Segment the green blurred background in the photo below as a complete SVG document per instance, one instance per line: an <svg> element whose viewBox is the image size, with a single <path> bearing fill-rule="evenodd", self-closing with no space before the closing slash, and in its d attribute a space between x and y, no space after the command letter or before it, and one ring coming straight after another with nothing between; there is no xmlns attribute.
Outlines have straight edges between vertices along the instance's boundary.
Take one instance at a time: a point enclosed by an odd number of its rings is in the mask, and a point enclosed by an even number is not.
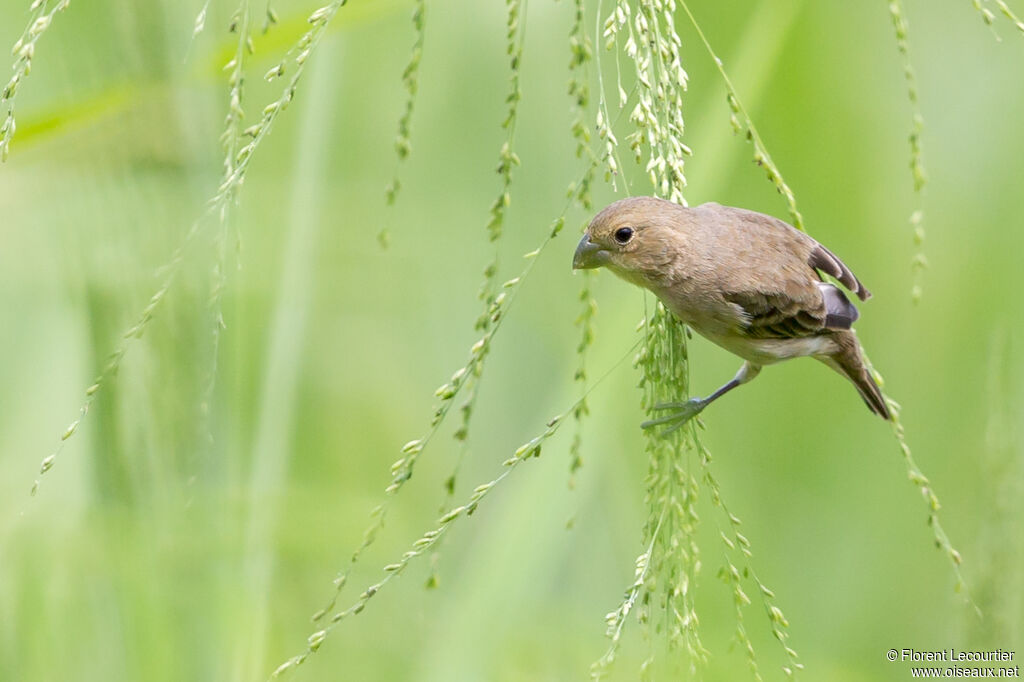
<svg viewBox="0 0 1024 682"><path fill-rule="evenodd" d="M31 499L28 490L99 369L160 283L159 271L218 184L231 2L214 1L204 34L188 47L199 1L74 2L44 35L18 101L19 129L0 184L0 680L259 680L304 645L310 624L380 501L401 444L427 431L436 387L463 363L473 341L480 273L492 254L484 228L494 195L507 79L503 3L427 0L427 32L410 156L398 205L386 211L382 193L395 168L392 140L403 99L400 77L412 43L409 1L354 0L340 13L291 106L255 158L237 216L240 250L231 246L216 386L206 420L200 405L212 358L213 323L207 302L215 258L209 241L200 240L157 317ZM1017 276L1024 243L1024 39L1005 21L997 43L968 0L906 0L925 125L927 269L922 302L911 305L909 109L886 2L694 1L690 4L726 65L801 207L810 232L844 258L876 295L863 309L858 333L903 411L910 444L945 505L942 516L984 619L978 619L955 592L949 564L933 547L924 504L907 477L891 432L840 378L807 360L774 368L703 415L726 504L744 520L759 577L774 589L811 680L908 680L909 668L884 660L888 648L1001 647L1024 655L1022 305ZM603 618L631 582L646 512L637 372L624 362L595 389L575 489L568 489L568 429L500 485L473 517L457 522L437 557L422 560L338 628L297 679L418 680L580 680L606 647ZM494 344L459 480L459 498L500 472L500 462L574 401L579 278L569 272L576 231L589 217L573 208L566 229L541 255ZM578 177L566 90L571 2L532 0L528 8L516 169L501 272L511 278L563 208L566 184ZM688 200L730 203L785 216L785 205L750 160L751 147L731 136L723 86L682 15L679 24L690 74ZM340 601L348 603L435 522L446 478L460 455L448 429L430 446ZM704 680L749 680L742 654L729 648L734 621L730 590L715 577L723 552L706 499L698 605L705 644L713 653ZM598 378L633 346L644 294L602 271L593 289L600 306L589 374ZM313 5L280 0L281 26L256 40L246 99L253 116L277 94L259 78L298 35ZM732 375L739 360L698 339L691 346L693 387L704 394ZM746 618L766 679L781 679L782 656L757 605ZM631 622L612 678L630 680L656 641ZM27 0L0 0L0 45L13 45L27 20ZM687 664L660 656L660 679L675 679ZM423 589L433 562L441 578L437 590ZM644 178L630 167L634 194L649 191ZM392 248L380 249L375 235L389 225ZM616 196L600 183L596 205Z"/></svg>

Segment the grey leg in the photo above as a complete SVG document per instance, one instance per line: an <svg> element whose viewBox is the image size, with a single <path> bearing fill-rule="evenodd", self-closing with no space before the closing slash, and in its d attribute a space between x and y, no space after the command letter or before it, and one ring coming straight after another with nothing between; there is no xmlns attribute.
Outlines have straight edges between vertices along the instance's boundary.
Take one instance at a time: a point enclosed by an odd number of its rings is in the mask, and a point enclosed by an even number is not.
<svg viewBox="0 0 1024 682"><path fill-rule="evenodd" d="M753 379L761 371L761 366L745 362L732 380L722 386L706 398L693 398L684 402L677 402L663 403L653 406L652 410L663 410L672 409L677 411L664 417L643 422L640 428L647 429L666 424L672 424L661 435L667 435L680 428L712 402L731 390Z"/></svg>

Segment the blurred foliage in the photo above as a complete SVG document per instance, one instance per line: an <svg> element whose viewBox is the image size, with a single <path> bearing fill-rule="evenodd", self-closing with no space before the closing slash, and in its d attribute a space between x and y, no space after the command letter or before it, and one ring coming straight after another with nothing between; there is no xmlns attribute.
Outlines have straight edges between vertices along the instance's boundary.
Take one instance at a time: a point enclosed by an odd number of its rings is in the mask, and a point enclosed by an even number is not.
<svg viewBox="0 0 1024 682"><path fill-rule="evenodd" d="M217 380L209 406L200 405L213 351L209 297L217 251L211 237L196 240L165 303L32 499L31 482L107 358L161 283L159 272L219 184L232 2L212 2L205 31L189 44L199 3L74 2L40 40L18 100L19 128L0 182L0 680L258 680L305 645L310 614L321 606L389 483L388 466L431 421L434 388L461 366L475 338L480 272L494 255L484 225L502 179L492 172L502 142L508 80L504 4L431 0L399 201L386 209L384 189L396 170L392 136L407 99L401 77L413 45L412 0L353 1L338 14L298 93L251 165L235 216L241 246L229 246ZM808 360L773 368L702 415L717 478L754 547L753 564L784 607L809 679L878 680L909 674L883 657L888 648L1020 648L1024 642L1024 453L1020 425L1024 420L1024 325L1015 277L1024 241L1020 179L1024 170L1024 44L1011 24L995 22L996 42L968 0L903 3L924 126L928 261L920 304L911 303L914 207L903 69L886 3L714 2L690 2L799 203L808 230L852 266L876 296L862 308L859 333L902 411L914 452L945 503L944 520L984 618L980 621L955 593L889 431L837 377ZM446 537L437 556L412 567L355 618L344 622L297 678L383 680L557 680L581 678L606 646L603 619L632 580L645 514L639 375L624 362L592 392L574 489L568 489L570 431L561 431ZM579 280L568 271L576 231L590 216L572 207L565 230L540 256L494 342L460 471L457 500L501 471L501 462L577 399ZM565 205L565 186L581 176L567 88L572 2L531 0L523 49L512 202L506 213L498 282L520 272L519 254L536 249ZM731 129L724 84L682 16L677 22L690 83L686 104L689 202L719 201L785 216L787 208ZM350 580L351 599L436 522L447 479L464 446L443 433L430 448ZM732 650L732 587L717 578L716 528L704 523L697 603L710 680L746 679L744 654ZM644 294L601 272L589 287L599 304L587 372L596 381L634 345ZM280 89L259 79L306 28L311 5L281 0L279 24L255 38L245 93L251 122ZM702 394L736 371L736 359L699 339L690 344L693 391ZM657 642L628 627L611 679L631 679ZM746 623L767 680L782 677L767 620L751 613ZM0 45L13 45L29 18L25 1L0 0ZM632 192L647 192L644 174L626 162ZM595 206L613 199L611 187L595 182ZM660 658L657 678L673 679L677 665ZM381 250L376 236L386 226L392 246ZM424 591L433 564L441 581Z"/></svg>

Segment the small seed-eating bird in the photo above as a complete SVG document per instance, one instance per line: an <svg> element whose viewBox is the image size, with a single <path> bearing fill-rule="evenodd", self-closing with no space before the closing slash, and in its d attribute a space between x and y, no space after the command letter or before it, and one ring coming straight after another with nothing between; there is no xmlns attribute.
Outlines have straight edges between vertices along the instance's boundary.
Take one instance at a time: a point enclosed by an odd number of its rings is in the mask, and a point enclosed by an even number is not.
<svg viewBox="0 0 1024 682"><path fill-rule="evenodd" d="M840 288L823 280L820 273L828 274L863 301L872 295L838 257L805 233L776 218L748 210L709 203L691 208L653 197L635 197L617 201L600 212L590 223L573 256L573 270L606 267L627 281L652 291L672 313L702 336L745 360L735 377L706 398L656 405L653 409L674 411L666 416L642 423L644 429L669 424L667 432L679 428L717 398L754 378L764 365L806 355L821 361L851 381L871 411L887 420L892 419L883 394L870 374L852 325L860 314Z"/></svg>

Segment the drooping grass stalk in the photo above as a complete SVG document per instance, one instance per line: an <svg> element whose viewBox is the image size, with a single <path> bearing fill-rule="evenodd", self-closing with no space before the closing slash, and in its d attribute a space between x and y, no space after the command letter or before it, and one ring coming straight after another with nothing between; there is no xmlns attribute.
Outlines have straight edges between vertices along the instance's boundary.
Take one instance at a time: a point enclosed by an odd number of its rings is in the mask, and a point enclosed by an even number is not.
<svg viewBox="0 0 1024 682"><path fill-rule="evenodd" d="M609 674L620 647L620 641L627 618L634 609L638 600L646 589L651 565L651 558L664 521L666 509L663 509L645 551L636 558L634 580L627 591L625 597L616 609L605 616L607 626L606 635L610 643L604 654L591 667L591 679L598 680Z"/></svg>
<svg viewBox="0 0 1024 682"><path fill-rule="evenodd" d="M796 205L795 196L772 159L752 119L745 108L724 67L722 60L718 57L685 0L678 0L694 29L714 63L727 89L727 101L731 111L730 121L735 132L744 134L746 140L752 143L754 150L754 162L764 169L769 179L786 201L793 225L799 229L805 230L803 218Z"/></svg>
<svg viewBox="0 0 1024 682"><path fill-rule="evenodd" d="M131 343L142 336L174 281L184 261L185 253L185 244L177 249L164 269L164 275L160 286L150 299L133 326L124 333L119 344L108 357L100 373L85 391L85 398L79 409L78 415L63 431L54 450L40 462L39 478L33 481L30 493L34 497L40 488L41 477L52 469L68 441L88 414L101 389L116 377L124 357Z"/></svg>
<svg viewBox="0 0 1024 682"><path fill-rule="evenodd" d="M927 521L932 530L935 545L948 559L955 578L954 590L958 593L963 593L968 603L980 614L970 595L970 591L961 572L962 556L952 543L941 524L938 513L941 508L939 498L931 486L930 480L926 477L916 463L906 437L905 430L900 419L902 409L900 404L886 395L886 401L892 415L892 427L906 468L908 479L917 487L926 503L928 511ZM883 384L881 376L872 369L879 386Z"/></svg>
<svg viewBox="0 0 1024 682"><path fill-rule="evenodd" d="M264 669L267 637L271 622L270 596L272 591L275 552L272 539L282 504L274 492L286 478L290 454L289 439L298 419L296 396L298 392L304 352L301 340L307 327L315 291L313 265L316 261L317 231L324 205L323 198L329 191L325 171L329 156L321 137L331 129L329 99L334 75L328 63L319 65L314 73L307 102L301 111L301 125L291 182L289 220L277 295L268 336L264 376L260 392L247 492L242 572L244 593L250 595L235 660L240 669L249 672L236 679L254 680ZM331 55L338 55L337 44L325 46L325 61L333 62Z"/></svg>
<svg viewBox="0 0 1024 682"><path fill-rule="evenodd" d="M719 510L727 525L728 533L719 525L719 534L724 546L723 565L718 575L732 588L736 625L735 637L737 643L744 651L753 679L762 680L754 648L745 627L744 609L752 603L743 588L743 581L748 578L753 584L767 616L772 633L780 644L787 659L787 665L782 668L788 678L795 678L796 671L804 669L797 653L789 644L788 621L776 602L774 592L759 579L753 567L751 541L739 530L742 523L739 517L731 512L722 495L721 486L711 470L712 457L710 453L701 440L697 429L692 427L690 433L698 452L702 469L701 480L715 508Z"/></svg>
<svg viewBox="0 0 1024 682"><path fill-rule="evenodd" d="M6 109L3 122L0 126L0 162L6 161L9 155L10 144L16 132L15 104L20 85L30 73L38 41L51 26L57 13L67 8L70 0L59 0L51 5L50 0L33 0L29 10L31 15L28 25L11 50L15 60L13 66L14 74L0 92L0 111Z"/></svg>
<svg viewBox="0 0 1024 682"><path fill-rule="evenodd" d="M637 607L639 620L649 628L656 618L660 618L659 631L664 633L670 651L681 648L686 651L691 671L707 660L707 654L700 637L694 599L699 558L695 535L699 519L696 508L699 485L692 475L690 464L694 450L690 430L684 429L665 437L649 433L645 438L645 449L648 455L647 493L644 500L650 510L644 532L645 552L637 558L635 580L618 607L607 615L609 648L591 667L591 678L598 680L609 674L614 662L627 616ZM644 334L643 344L634 362L640 369L644 408L688 395L688 366L686 355L686 328L659 303L641 324ZM646 669L653 661L648 659L641 670Z"/></svg>
<svg viewBox="0 0 1024 682"><path fill-rule="evenodd" d="M240 0L229 25L229 32L236 35L236 47L232 57L224 68L228 73L229 97L224 129L220 139L225 155L223 162L223 180L226 181L235 174L238 154L241 147L242 129L245 113L243 107L246 57L254 52L250 29L250 13L248 0ZM224 202L219 208L222 224L226 222L226 215L237 202L237 195L240 185L232 184L229 188L229 201Z"/></svg>
<svg viewBox="0 0 1024 682"><path fill-rule="evenodd" d="M698 482L690 473L694 445L685 429L665 437L648 431L644 436L649 465L645 501L650 511L643 535L649 551L642 555L636 582L617 609L609 614L611 646L592 667L591 674L596 680L607 674L614 659L626 616L639 600L639 619L648 629L658 617L670 651L684 649L692 672L708 658L700 636L693 592L700 563L696 539ZM685 205L684 159L691 151L681 140L684 132L683 99L688 80L680 55L681 41L674 26L674 0L635 0L619 0L603 26L607 49L614 49L624 39L623 50L634 66L637 80L637 102L629 116L635 130L627 137L636 162L643 163L656 195ZM649 414L657 403L679 400L687 395L689 378L685 327L658 302L652 314L644 316L644 342L635 362L641 372L642 404ZM605 123L599 108L598 129ZM645 671L652 661L647 660L641 669Z"/></svg>
<svg viewBox="0 0 1024 682"><path fill-rule="evenodd" d="M627 353L590 386L586 392L566 410L549 420L541 432L517 448L512 455L502 463L503 471L493 479L477 486L463 503L449 510L439 518L435 527L421 535L398 560L383 567L381 579L368 587L346 608L333 613L323 628L319 629L308 637L305 651L290 658L275 669L269 679L276 679L302 665L311 655L317 651L340 623L350 617L362 612L370 600L375 596L392 580L403 573L413 561L425 555L437 545L459 519L473 514L481 502L519 466L528 459L539 457L544 444L555 435L583 400L635 351L636 344Z"/></svg>
<svg viewBox="0 0 1024 682"><path fill-rule="evenodd" d="M258 148L271 131L278 118L286 109L295 96L308 60L317 49L330 23L347 0L334 0L310 14L308 21L311 26L285 56L267 75L270 80L283 75L287 68L292 74L279 97L264 108L259 122L243 131L252 140L236 149L233 161L225 161L225 175L215 194L207 201L203 215L192 224L180 244L160 271L161 283L133 325L123 334L121 342L109 356L101 372L86 390L86 397L81 406L77 417L62 433L55 449L40 464L40 476L51 470L69 438L75 433L101 390L115 377L132 341L142 336L177 277L185 260L186 253L210 216L225 216L244 183L247 172ZM48 25L54 13L66 7L68 0L61 0L45 17L49 17L45 26L34 35L35 40ZM40 479L35 479L31 489L32 496L36 494L40 485ZM32 6L45 9L46 3ZM249 39L246 35L246 45L249 50ZM8 120L13 122L12 112Z"/></svg>
<svg viewBox="0 0 1024 682"><path fill-rule="evenodd" d="M590 146L591 132L586 118L590 97L588 78L589 66L593 57L592 43L585 29L585 9L584 0L574 0L574 19L569 36L570 57L569 68L570 76L568 92L571 99L574 117L571 126L571 134L576 143L576 157L589 159L589 164L580 182L571 184L568 193L587 214L592 211L591 187L595 172L600 162ZM593 320L597 309L596 303L591 294L593 272L589 270L583 272L579 296L580 310L574 324L580 328L580 340L576 348L578 363L573 379L585 388L587 379L587 351L593 342L594 334ZM582 465L582 431L585 418L589 413L588 405L584 399L573 412L575 427L569 450L569 485L572 489L575 484L575 475Z"/></svg>
<svg viewBox="0 0 1024 682"><path fill-rule="evenodd" d="M592 43L585 29L585 6L583 0L576 0L574 10L574 20L569 36L570 57L569 68L570 75L568 93L571 99L573 118L571 126L571 134L576 144L575 153L577 158L590 160L588 165L580 180L569 185L569 194L586 213L592 210L591 188L597 167L602 163L591 147L591 129L587 122L587 111L590 101L590 88L588 82L589 67L593 59Z"/></svg>
<svg viewBox="0 0 1024 682"><path fill-rule="evenodd" d="M596 57L596 68L598 80L598 104L595 124L595 128L603 147L601 161L605 168L605 180L611 183L613 189L618 190L617 183L622 166L621 160L618 155L618 140L613 131L612 119L607 102L600 50ZM605 23L606 49L610 50L615 46L617 34L609 30L611 20L618 21L619 14L625 19L621 9L617 6L613 14ZM598 0L595 31L595 37L601 34L602 0ZM619 105L620 109L625 106L627 98L621 84L621 73L618 82L618 90L621 94ZM628 183L623 175L623 184L628 194ZM618 73L618 51L616 51L616 64Z"/></svg>
<svg viewBox="0 0 1024 682"><path fill-rule="evenodd" d="M996 13L987 7L988 0L972 0L972 5L979 13L984 23L991 29L996 40L1001 40L995 28L995 21ZM1009 6L1004 0L993 0L1000 13L1015 26L1018 31L1024 34L1024 22L1020 18Z"/></svg>
<svg viewBox="0 0 1024 682"><path fill-rule="evenodd" d="M916 206L909 219L916 251L912 259L912 284L911 297L915 303L919 302L922 292L921 280L927 261L923 252L923 244L925 239L923 190L927 182L927 176L922 157L921 139L924 125L919 102L916 78L909 54L908 28L901 0L890 0L888 7L894 27L897 45L903 64L904 78L912 112L912 123L909 137L910 153L910 162Z"/></svg>
<svg viewBox="0 0 1024 682"><path fill-rule="evenodd" d="M580 339L576 348L579 363L572 379L585 387L587 379L587 366L588 350L593 343L594 337L593 319L597 310L597 304L591 293L593 274L590 270L583 273L583 281L579 295L580 311L574 323L580 330ZM582 430L585 418L589 415L589 405L583 400L574 412L575 429L569 451L570 462L569 467L569 488L575 487L575 475L583 465L582 448Z"/></svg>
<svg viewBox="0 0 1024 682"><path fill-rule="evenodd" d="M764 682L753 644L747 632L745 624L745 609L751 602L743 588L740 572L732 560L728 550L735 552L736 543L720 531L720 536L727 549L723 554L723 563L717 575L730 587L733 596L734 616L736 624L734 634L735 644L742 649L746 658L752 679L756 682Z"/></svg>
<svg viewBox="0 0 1024 682"><path fill-rule="evenodd" d="M742 84L744 105L753 109L764 99L765 93L777 91L771 77L779 65L779 55L790 42L790 35L809 0L794 0L785 2L759 2L744 14L743 25L736 37L735 49L729 58L730 66L728 72L734 83ZM714 191L723 186L723 180L736 171L730 150L736 141L736 132L732 125L723 126L717 118L724 99L709 98L701 102L699 111L691 105L689 116L697 128L690 130L700 142L700 167L699 182L702 187ZM727 118L733 115L730 109Z"/></svg>
<svg viewBox="0 0 1024 682"><path fill-rule="evenodd" d="M588 82L588 68L593 58L593 50L591 41L585 29L585 6L583 0L575 0L574 9L574 19L569 35L569 44L570 52L568 93L571 99L573 117L571 132L576 145L575 151L577 158L589 157L593 160L595 156L590 146L591 137L590 128L586 121L587 110L590 100L590 90ZM576 189L576 198L586 210L590 208L590 196L589 191L592 179L592 172L585 175L582 181Z"/></svg>
<svg viewBox="0 0 1024 682"><path fill-rule="evenodd" d="M653 578L648 588L651 598L645 601L647 613L642 616L643 623L653 623L652 602L660 609L670 651L685 649L691 674L707 661L708 653L701 640L695 601L696 581L700 565L700 549L696 540L699 517L697 510L699 483L693 472L695 449L691 429L682 429L667 436L649 431L645 432L645 450L648 456L648 468L646 502L650 510L645 535L649 537L653 534L656 510L666 509L665 529L656 539L652 558ZM656 404L684 400L689 394L688 329L659 302L646 318L644 326L645 343L636 361L641 373L642 405L651 417L655 416L652 409Z"/></svg>
<svg viewBox="0 0 1024 682"><path fill-rule="evenodd" d="M221 197L227 195L243 184L253 153L271 131L277 119L294 98L308 59L315 51L323 38L330 23L347 0L334 0L313 12L307 20L311 27L286 53L283 59L265 74L265 79L272 82L288 73L292 74L283 89L279 98L265 107L259 122L243 131L245 135L251 136L252 140L239 149L235 159L236 165L231 176L222 184L214 201L222 201Z"/></svg>
<svg viewBox="0 0 1024 682"><path fill-rule="evenodd" d="M476 330L486 333L494 323L491 307L499 294L497 290L499 263L499 244L502 237L507 210L511 203L511 187L514 168L521 164L514 150L516 125L522 92L520 82L521 64L525 34L526 0L506 0L507 11L506 34L506 49L510 66L509 89L506 99L508 106L506 116L501 125L506 132L506 138L499 152L499 162L496 169L501 181L501 187L498 195L492 203L486 228L489 239L495 246L493 259L483 272L484 277L478 296L484 305L484 310L475 323ZM476 398L476 383L480 379L487 356L486 350L478 358L468 375L469 397L460 410L462 417L462 425L456 432L456 440L466 440Z"/></svg>
<svg viewBox="0 0 1024 682"><path fill-rule="evenodd" d="M521 65L525 35L527 0L506 0L507 13L506 30L506 52L509 59L509 89L506 99L508 106L506 116L501 125L506 132L506 138L499 152L499 163L496 169L501 181L499 194L492 203L486 228L490 242L494 244L493 260L485 269L478 297L483 304L483 310L475 323L475 329L487 335L500 316L495 304L499 298L504 299L507 294L498 288L499 250L507 211L511 203L511 188L514 168L521 164L515 150L515 134L521 96ZM490 350L490 344L486 344L474 358L465 377L467 397L460 407L461 422L454 434L456 440L463 443L467 442L478 393L478 387ZM565 220L564 211L557 221L559 232ZM446 487L453 488L456 482L452 477ZM444 386L438 392L444 392Z"/></svg>
<svg viewBox="0 0 1024 682"><path fill-rule="evenodd" d="M249 0L240 0L229 25L229 32L236 35L235 52L224 68L228 73L228 98L225 125L220 140L224 156L222 163L222 182L233 176L236 168L236 158L242 144L244 119L245 71L247 57L254 52L251 36ZM208 300L208 307L211 320L211 357L200 403L201 415L209 432L209 416L217 379L221 336L226 326L223 315L223 295L227 285L227 245L233 210L237 205L240 185L236 185L218 208L217 214L218 224L214 238L214 249L215 257ZM204 5L196 22L197 31L201 31L208 5ZM240 250L241 237L236 225L236 242Z"/></svg>
<svg viewBox="0 0 1024 682"><path fill-rule="evenodd" d="M386 205L389 210L394 206L401 187L398 166L406 160L411 151L411 123L418 87L419 67L422 56L425 34L425 0L416 0L412 16L412 21L415 33L415 39L411 54L402 75L402 79L406 95L403 110L398 123L398 129L395 141L396 167L394 174L385 191ZM387 247L389 240L389 231L386 225L378 232L378 240L382 246Z"/></svg>

